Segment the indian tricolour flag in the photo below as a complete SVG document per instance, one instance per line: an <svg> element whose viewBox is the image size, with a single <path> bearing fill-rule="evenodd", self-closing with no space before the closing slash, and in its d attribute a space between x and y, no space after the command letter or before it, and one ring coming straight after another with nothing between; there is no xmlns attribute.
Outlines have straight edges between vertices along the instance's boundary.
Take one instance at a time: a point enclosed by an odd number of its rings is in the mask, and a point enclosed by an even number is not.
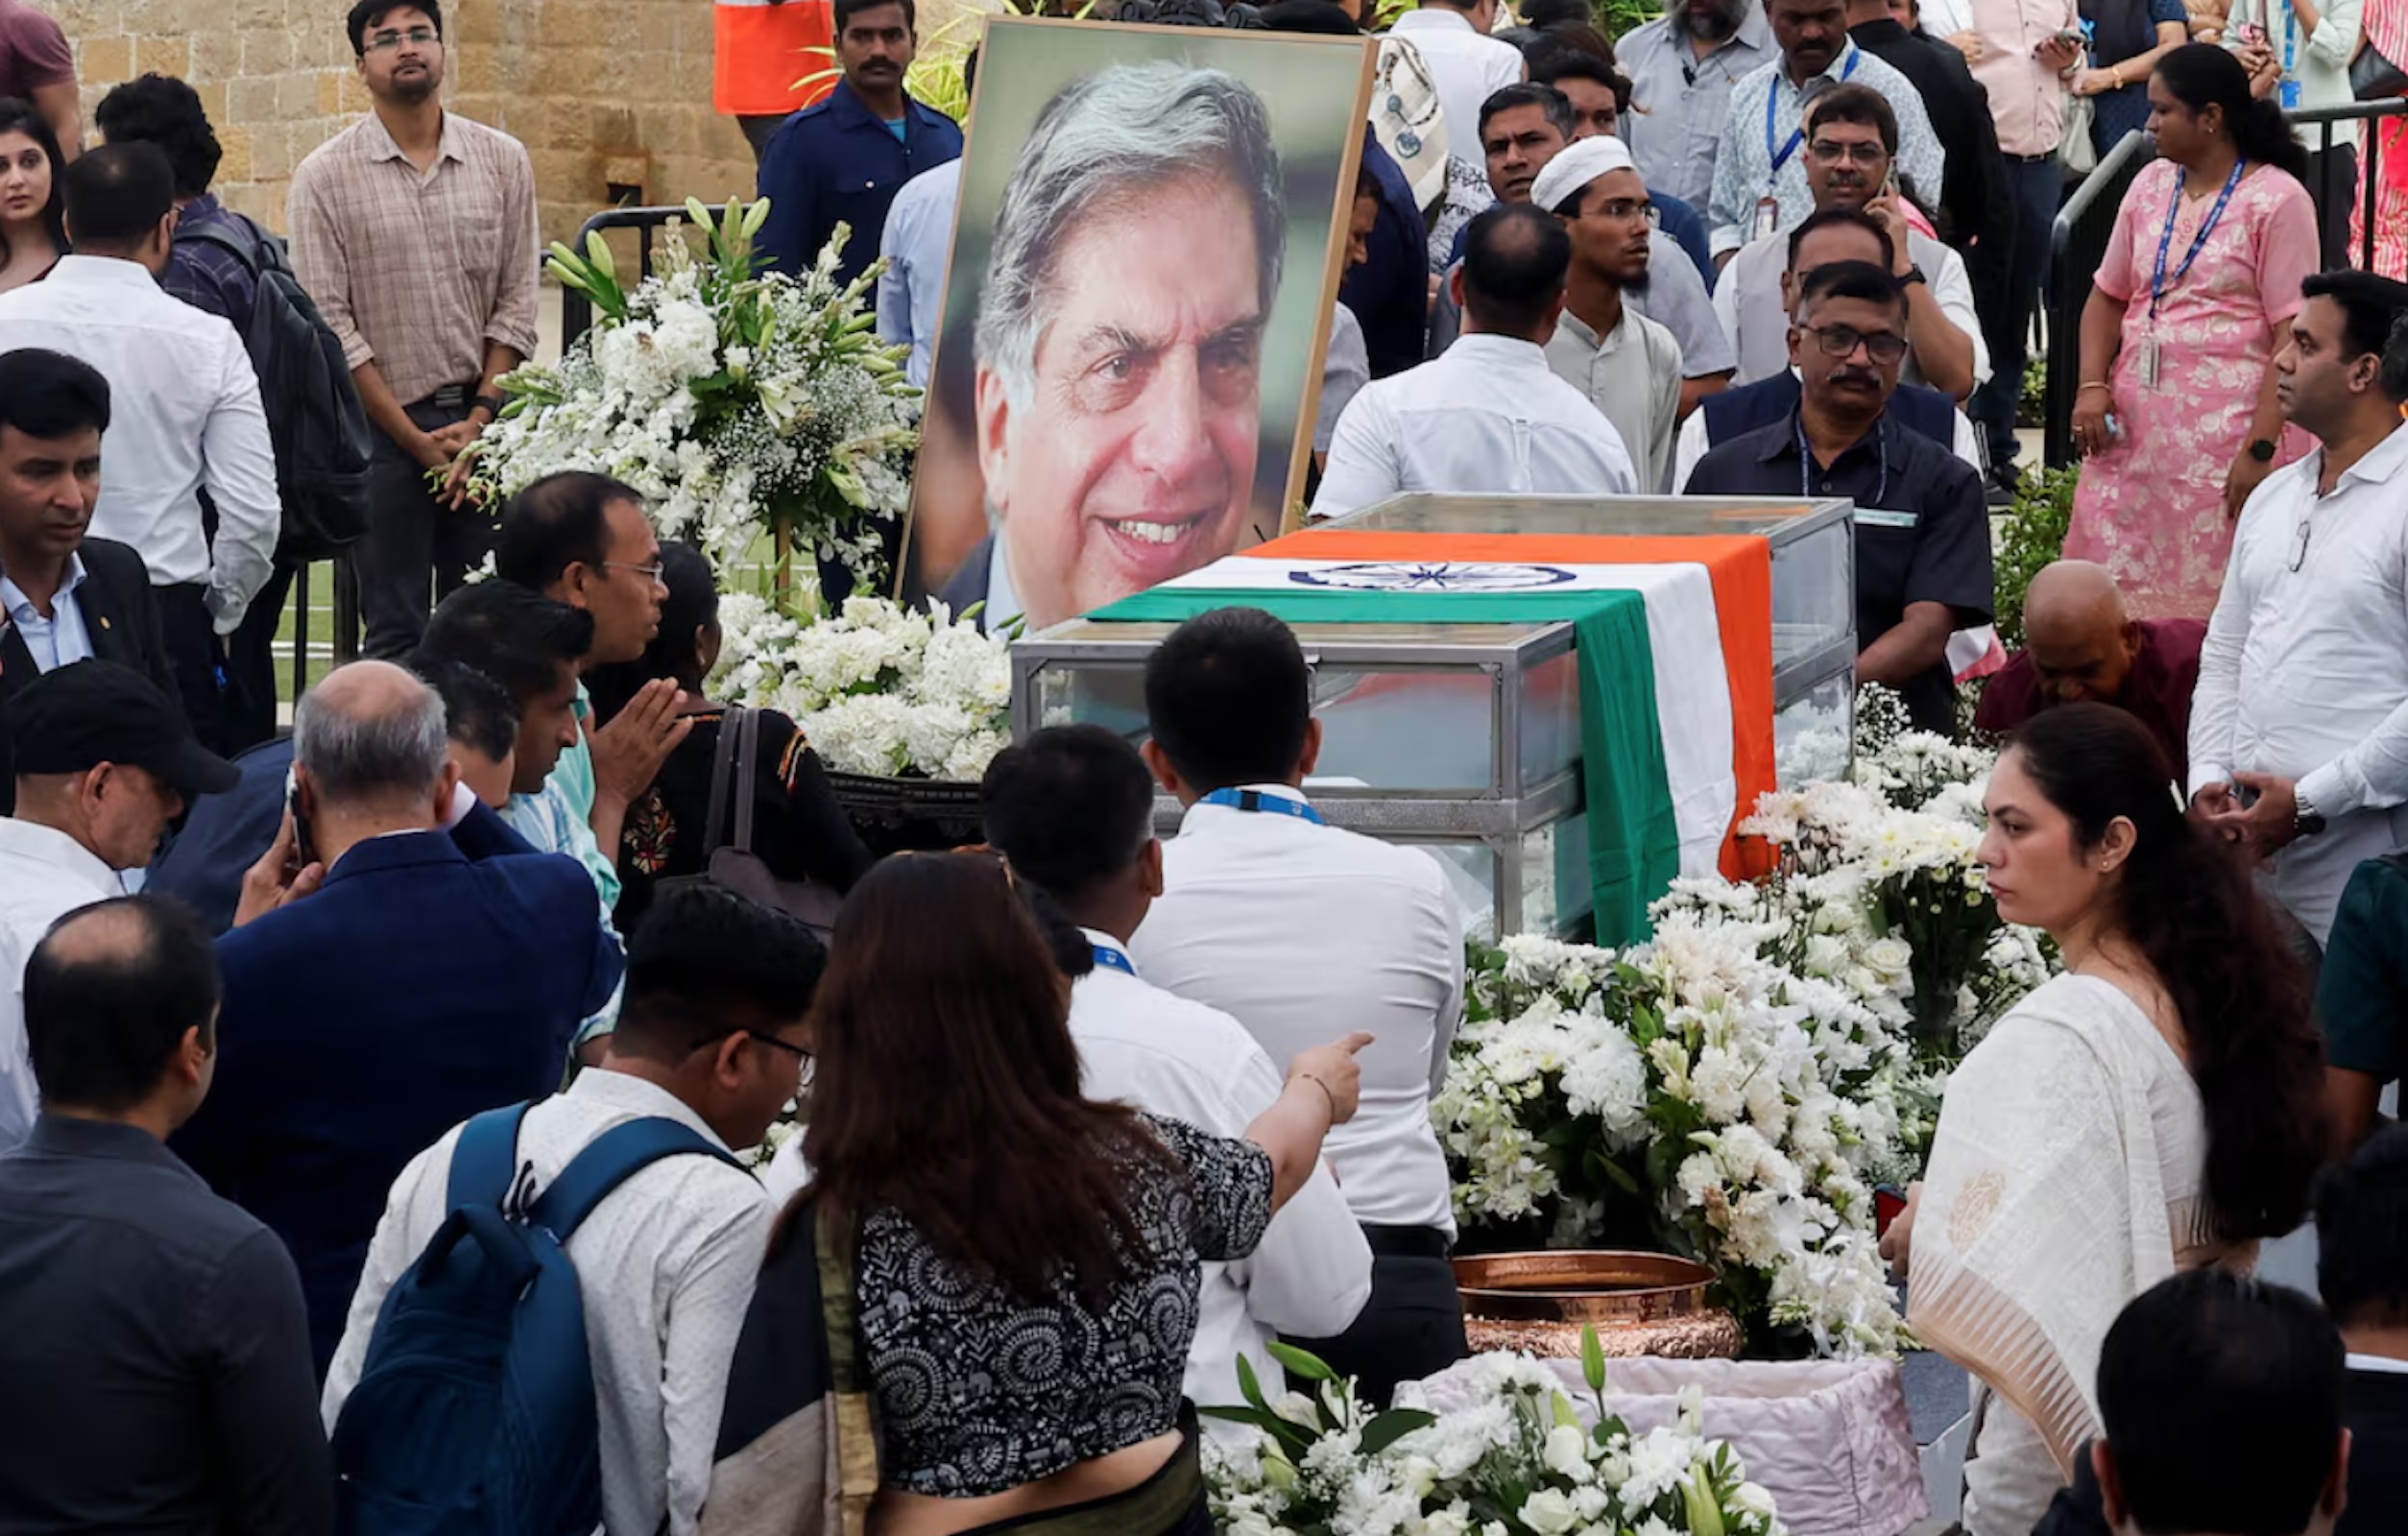
<svg viewBox="0 0 2408 1536"><path fill-rule="evenodd" d="M1584 782L1600 942L1627 942L1646 933L1645 910L1677 874L1740 873L1735 824L1773 783L1770 549L1762 538L1462 535L1318 529L1262 544L1097 612L1098 620L1175 620L1225 605L1258 606L1297 623L1449 623L1572 621L1580 670Z"/></svg>

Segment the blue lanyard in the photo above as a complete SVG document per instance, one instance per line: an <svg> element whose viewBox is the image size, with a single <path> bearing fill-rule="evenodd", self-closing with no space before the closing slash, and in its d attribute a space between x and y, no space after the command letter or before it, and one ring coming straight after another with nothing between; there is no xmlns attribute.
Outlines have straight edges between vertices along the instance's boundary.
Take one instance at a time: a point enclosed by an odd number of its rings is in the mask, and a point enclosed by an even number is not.
<svg viewBox="0 0 2408 1536"><path fill-rule="evenodd" d="M2297 16L2290 3L2282 3L2284 25L2283 34L2282 77L2279 85L2279 104L2284 110L2296 110L2300 104L2300 87L2295 72L2297 35Z"/></svg>
<svg viewBox="0 0 2408 1536"><path fill-rule="evenodd" d="M1229 807L1244 812L1266 812L1293 817L1316 825L1326 825L1323 817L1306 802L1276 795L1266 795L1251 789L1223 788L1202 798L1201 804Z"/></svg>
<svg viewBox="0 0 2408 1536"><path fill-rule="evenodd" d="M1879 468L1877 483L1869 502L1865 504L1867 510L1877 510L1885 499L1890 470L1887 447L1887 436L1881 423L1877 422L1875 428ZM1803 428L1801 412L1794 420L1797 450L1800 458L1800 497L1811 501L1816 494L1811 488L1810 477L1815 462Z"/></svg>
<svg viewBox="0 0 2408 1536"><path fill-rule="evenodd" d="M1800 125L1793 131L1787 142L1776 152L1774 146L1776 108L1782 82L1780 72L1776 67L1768 91L1766 114L1765 140L1770 162L1769 185L1778 176L1802 143L1805 103L1801 86ZM1850 43L1850 52L1841 77L1842 84L1850 79L1863 54Z"/></svg>
<svg viewBox="0 0 2408 1536"><path fill-rule="evenodd" d="M2246 169L2246 159L2237 159L2216 201L2198 230L2180 266L2174 275L2172 282L2179 283L2187 274L2216 227ZM2182 190L2182 179L2179 172L2175 178L2165 223L2157 250L2151 289L2150 318L2155 320L2162 297L2169 287L2166 272L2166 263Z"/></svg>
<svg viewBox="0 0 2408 1536"><path fill-rule="evenodd" d="M1095 962L1099 966L1120 972L1134 978L1137 973L1129 957L1119 948L1091 941Z"/></svg>

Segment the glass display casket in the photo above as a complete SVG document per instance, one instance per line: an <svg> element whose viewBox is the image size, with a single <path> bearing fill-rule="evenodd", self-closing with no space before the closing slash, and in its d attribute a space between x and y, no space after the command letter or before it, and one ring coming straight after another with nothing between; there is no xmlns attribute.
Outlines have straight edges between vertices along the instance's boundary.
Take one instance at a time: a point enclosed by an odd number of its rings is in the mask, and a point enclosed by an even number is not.
<svg viewBox="0 0 2408 1536"><path fill-rule="evenodd" d="M1592 909L1582 772L1579 678L1571 621L1468 623L1305 622L1293 625L1313 672L1313 706L1325 737L1311 793L1331 823L1395 842L1428 846L1442 858L1481 931L1582 933ZM1324 526L1398 533L1763 537L1771 548L1776 748L1787 754L1791 735L1812 736L1802 706L1839 709L1836 737L1844 765L1850 670L1855 653L1851 509L1846 502L1665 498L1485 497L1409 495L1368 508ZM1145 732L1142 668L1170 624L1077 619L1013 643L1013 733L1022 739L1044 725L1093 721L1140 740ZM1166 799L1158 809L1164 830L1176 827L1177 807ZM1283 543L1309 555L1312 534ZM1795 708L1799 721L1787 732L1779 714Z"/></svg>

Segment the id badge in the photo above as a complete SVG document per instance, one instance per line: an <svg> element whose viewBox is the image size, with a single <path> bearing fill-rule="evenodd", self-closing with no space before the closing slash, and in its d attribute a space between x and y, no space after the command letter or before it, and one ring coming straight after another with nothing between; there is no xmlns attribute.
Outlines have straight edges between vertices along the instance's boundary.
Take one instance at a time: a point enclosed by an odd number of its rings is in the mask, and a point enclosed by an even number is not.
<svg viewBox="0 0 2408 1536"><path fill-rule="evenodd" d="M2280 107L2286 112L2299 110L2300 104L2300 85L2299 82L2286 78L2280 83L2279 89Z"/></svg>
<svg viewBox="0 0 2408 1536"><path fill-rule="evenodd" d="M2139 363L2140 381L2145 389L2154 391L2158 387L2160 348L2155 338L2152 336L2145 339L2141 348Z"/></svg>
<svg viewBox="0 0 2408 1536"><path fill-rule="evenodd" d="M1776 233L1780 227L1780 210L1777 199L1769 195L1759 199L1756 204L1752 239L1766 239Z"/></svg>

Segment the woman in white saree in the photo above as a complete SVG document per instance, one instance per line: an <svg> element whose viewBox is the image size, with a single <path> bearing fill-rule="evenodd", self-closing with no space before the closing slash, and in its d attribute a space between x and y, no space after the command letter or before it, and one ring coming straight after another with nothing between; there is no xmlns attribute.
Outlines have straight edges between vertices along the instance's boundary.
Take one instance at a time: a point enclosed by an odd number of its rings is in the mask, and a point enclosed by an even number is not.
<svg viewBox="0 0 2408 1536"><path fill-rule="evenodd" d="M2214 1262L2251 1263L2256 1240L2291 1230L2302 1216L2317 1160L2321 1053L2299 964L2231 854L2182 816L2163 752L2128 713L2099 704L2071 704L2043 712L2014 737L1990 778L1982 861L2003 918L2045 929L2058 943L2067 970L2008 1013L1950 1079L1926 1178L1885 1247L1909 1277L1909 1319L1922 1340L1978 1379L1963 1522L1968 1536L2027 1536L2071 1471L2077 1447L2100 1433L2094 1380L2106 1332L2130 1300L2178 1270Z"/></svg>

